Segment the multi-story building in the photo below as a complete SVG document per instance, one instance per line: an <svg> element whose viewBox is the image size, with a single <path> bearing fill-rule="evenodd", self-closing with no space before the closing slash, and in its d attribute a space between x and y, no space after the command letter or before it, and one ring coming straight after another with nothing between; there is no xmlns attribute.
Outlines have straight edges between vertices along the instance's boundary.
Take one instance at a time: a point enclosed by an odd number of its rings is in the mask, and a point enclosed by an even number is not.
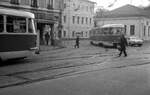
<svg viewBox="0 0 150 95"><path fill-rule="evenodd" d="M62 18L63 30L61 34L62 34L62 38L74 38L78 35L82 38L89 38L89 30L93 27L94 23L93 22L94 10L94 6L95 2L92 2L88 0L64 0L64 10L62 16Z"/></svg>
<svg viewBox="0 0 150 95"><path fill-rule="evenodd" d="M51 38L51 40L53 40L55 32L54 34L54 30L56 30L53 28L57 28L56 23L59 23L60 17L60 11L61 13L60 9L63 9L63 0L0 0L0 8L8 8L20 10L23 10L31 12L35 14L35 18L37 30L41 31L40 32L40 42L43 43L43 38L45 31L52 31L50 32Z"/></svg>

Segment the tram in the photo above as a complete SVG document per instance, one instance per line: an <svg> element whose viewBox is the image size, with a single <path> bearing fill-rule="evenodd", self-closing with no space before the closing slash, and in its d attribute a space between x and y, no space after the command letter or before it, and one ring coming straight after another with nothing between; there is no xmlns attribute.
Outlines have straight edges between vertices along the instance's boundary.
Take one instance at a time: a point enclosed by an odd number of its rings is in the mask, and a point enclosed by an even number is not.
<svg viewBox="0 0 150 95"><path fill-rule="evenodd" d="M37 38L37 34L35 30L34 19L34 14L29 12L23 11L18 10L10 9L1 8L0 11L0 59L1 61L4 60L18 58L24 58L29 56L35 52L37 49L38 51Z"/></svg>
<svg viewBox="0 0 150 95"><path fill-rule="evenodd" d="M90 40L91 44L99 45L104 46L108 46L117 47L117 46L119 42L119 38L122 33L125 34L125 28L124 26L126 25L120 24L108 24L104 25L100 27L93 28L90 32Z"/></svg>

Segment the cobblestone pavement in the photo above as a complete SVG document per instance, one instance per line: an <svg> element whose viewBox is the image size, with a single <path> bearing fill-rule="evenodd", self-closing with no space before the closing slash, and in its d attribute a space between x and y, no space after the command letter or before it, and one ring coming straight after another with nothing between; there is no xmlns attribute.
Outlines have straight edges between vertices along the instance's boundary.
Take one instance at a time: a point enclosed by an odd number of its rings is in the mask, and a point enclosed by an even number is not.
<svg viewBox="0 0 150 95"><path fill-rule="evenodd" d="M8 65L1 66L0 69L0 88L5 88L11 86L21 85L40 81L53 79L78 74L85 73L97 70L101 70L113 68L124 68L130 66L142 65L150 63L150 56L149 43L147 43L141 47L127 47L128 57L117 57L118 51L119 50L114 49L110 49L106 50L106 49L100 47L96 47L89 44L89 41L85 40L84 39L81 43L80 48L74 48L73 45L74 45L73 41L64 42L67 47L63 48L48 46L41 46L41 53L38 55L32 56L23 60L18 60L10 61ZM11 64L14 63L16 64Z"/></svg>

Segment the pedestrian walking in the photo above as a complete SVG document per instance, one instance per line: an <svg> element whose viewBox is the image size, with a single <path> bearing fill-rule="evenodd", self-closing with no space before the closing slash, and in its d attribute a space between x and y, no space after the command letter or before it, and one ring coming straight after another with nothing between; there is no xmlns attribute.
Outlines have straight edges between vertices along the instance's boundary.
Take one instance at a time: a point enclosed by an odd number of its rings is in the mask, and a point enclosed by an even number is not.
<svg viewBox="0 0 150 95"><path fill-rule="evenodd" d="M80 44L79 40L80 40L78 35L76 39L75 46L73 47L78 48L79 48L79 44Z"/></svg>
<svg viewBox="0 0 150 95"><path fill-rule="evenodd" d="M45 37L46 45L50 44L49 43L50 36L48 32L46 32Z"/></svg>
<svg viewBox="0 0 150 95"><path fill-rule="evenodd" d="M126 51L127 41L123 34L121 34L119 44L120 48L118 50L120 51L119 56L119 58L122 54L123 53L124 53L124 57L128 56L127 55Z"/></svg>

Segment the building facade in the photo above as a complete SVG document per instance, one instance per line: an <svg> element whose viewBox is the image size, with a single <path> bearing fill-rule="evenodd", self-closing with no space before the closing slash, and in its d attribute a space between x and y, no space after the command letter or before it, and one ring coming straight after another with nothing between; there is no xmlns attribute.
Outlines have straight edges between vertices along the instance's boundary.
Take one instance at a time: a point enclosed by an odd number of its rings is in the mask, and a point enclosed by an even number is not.
<svg viewBox="0 0 150 95"><path fill-rule="evenodd" d="M124 6L119 8L108 12L102 13L104 14L100 14L100 16L95 17L96 26L97 26L101 27L102 25L109 24L124 24L125 26L125 35L128 36L136 36L144 40L150 40L150 12L147 11L141 8L136 7L131 5L126 5Z"/></svg>
<svg viewBox="0 0 150 95"><path fill-rule="evenodd" d="M60 17L60 13L61 11L59 10L63 8L63 0L0 0L0 7L3 8L9 8L14 9L27 11L31 12L35 14L35 19L37 31L38 29L40 33L40 43L43 44L44 42L44 34L47 30L48 31L51 37L51 42L54 39L57 33L54 32L56 32L54 28L57 28L57 23L59 23Z"/></svg>
<svg viewBox="0 0 150 95"><path fill-rule="evenodd" d="M64 0L64 10L62 15L62 19L63 29L61 34L62 36L62 38L76 38L77 34L78 35L82 38L89 38L89 31L94 25L93 19L94 13L94 5L95 3L88 0Z"/></svg>

